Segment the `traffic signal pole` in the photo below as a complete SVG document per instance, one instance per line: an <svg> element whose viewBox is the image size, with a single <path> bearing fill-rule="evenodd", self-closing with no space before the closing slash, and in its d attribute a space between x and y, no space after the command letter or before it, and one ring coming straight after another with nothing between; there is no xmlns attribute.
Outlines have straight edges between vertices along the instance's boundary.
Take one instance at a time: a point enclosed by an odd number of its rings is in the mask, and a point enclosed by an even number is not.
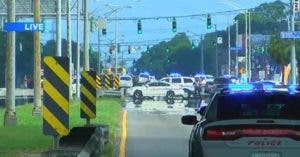
<svg viewBox="0 0 300 157"><path fill-rule="evenodd" d="M295 39L292 39L291 52L290 58L291 62L291 67L292 83L293 85L297 84L296 75L296 54ZM296 0L291 0L292 13L291 16L291 31L294 32L295 30L295 16L294 1Z"/></svg>
<svg viewBox="0 0 300 157"><path fill-rule="evenodd" d="M41 33L39 32L34 32L34 104L33 115L41 115L42 109L42 98L41 93L42 95L41 82L41 47L40 43L41 37ZM34 0L34 19L36 23L42 22L41 21L40 12L40 0Z"/></svg>
<svg viewBox="0 0 300 157"><path fill-rule="evenodd" d="M72 46L71 39L72 41L71 36L71 22L70 5L70 0L67 0L66 6L67 16L67 55L69 59L69 63L70 77L69 93L69 97L71 100L73 95L72 91L73 77L73 70L74 68L72 66Z"/></svg>
<svg viewBox="0 0 300 157"><path fill-rule="evenodd" d="M79 6L80 0L77 0L77 38L76 36L77 40L77 54L76 63L77 61L76 66L76 95L77 99L80 99L80 51L79 30L80 13L80 4Z"/></svg>
<svg viewBox="0 0 300 157"><path fill-rule="evenodd" d="M57 6L56 10L57 8L56 15L56 56L60 56L62 55L61 50L61 0L56 0L56 8Z"/></svg>
<svg viewBox="0 0 300 157"><path fill-rule="evenodd" d="M230 31L231 33L230 27L229 25L228 30L228 75L231 75L231 49L230 51L231 47L231 36Z"/></svg>
<svg viewBox="0 0 300 157"><path fill-rule="evenodd" d="M88 11L89 7L88 4L89 6L89 0L84 0L84 70L88 71L90 69L89 66L89 27L90 29L89 24L89 15Z"/></svg>
<svg viewBox="0 0 300 157"><path fill-rule="evenodd" d="M16 126L17 124L17 119L15 109L15 38L15 32L8 32L7 35L7 39L6 60L5 78L6 94L6 100L5 98L6 109L4 117L4 125L5 127ZM7 0L7 6L8 22L15 22L15 0Z"/></svg>
<svg viewBox="0 0 300 157"><path fill-rule="evenodd" d="M235 67L236 73L236 77L238 77L239 73L238 68L239 70L238 61L238 56L239 50L238 52L239 40L238 27L239 26L238 21L238 20L235 21L236 27L236 63Z"/></svg>

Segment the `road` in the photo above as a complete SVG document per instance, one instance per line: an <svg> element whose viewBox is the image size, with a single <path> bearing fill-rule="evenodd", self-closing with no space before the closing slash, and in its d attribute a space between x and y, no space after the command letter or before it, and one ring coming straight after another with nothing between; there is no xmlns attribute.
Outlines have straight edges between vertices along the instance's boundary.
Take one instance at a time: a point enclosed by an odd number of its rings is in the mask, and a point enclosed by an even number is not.
<svg viewBox="0 0 300 157"><path fill-rule="evenodd" d="M170 157L182 157L187 156L188 152L188 141L192 126L185 126L181 124L181 116L185 114L194 114L194 109L190 108L186 108L184 103L176 103L173 105L168 105L164 102L158 102L148 101L138 106L133 105L135 104L127 104L127 110L128 114L127 123L127 129L128 133L127 138L126 153L126 157Z"/></svg>

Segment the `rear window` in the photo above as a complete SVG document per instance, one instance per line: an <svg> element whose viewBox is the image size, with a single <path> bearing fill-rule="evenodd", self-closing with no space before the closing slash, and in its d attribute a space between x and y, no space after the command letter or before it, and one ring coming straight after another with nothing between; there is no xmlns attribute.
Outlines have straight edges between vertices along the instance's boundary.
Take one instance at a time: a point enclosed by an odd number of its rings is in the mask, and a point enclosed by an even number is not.
<svg viewBox="0 0 300 157"><path fill-rule="evenodd" d="M222 96L218 99L217 104L217 120L238 119L259 119L263 118L267 119L271 118L272 119L293 119L300 120L300 96L294 95L269 95L265 96L261 95L231 95L227 96Z"/></svg>
<svg viewBox="0 0 300 157"><path fill-rule="evenodd" d="M193 80L192 79L184 78L184 83L193 83Z"/></svg>
<svg viewBox="0 0 300 157"><path fill-rule="evenodd" d="M172 81L172 83L181 83L181 78L173 78Z"/></svg>
<svg viewBox="0 0 300 157"><path fill-rule="evenodd" d="M129 81L132 79L129 77L121 77L120 80Z"/></svg>
<svg viewBox="0 0 300 157"><path fill-rule="evenodd" d="M214 81L214 83L219 84L230 84L231 82L231 80L226 78L215 78Z"/></svg>

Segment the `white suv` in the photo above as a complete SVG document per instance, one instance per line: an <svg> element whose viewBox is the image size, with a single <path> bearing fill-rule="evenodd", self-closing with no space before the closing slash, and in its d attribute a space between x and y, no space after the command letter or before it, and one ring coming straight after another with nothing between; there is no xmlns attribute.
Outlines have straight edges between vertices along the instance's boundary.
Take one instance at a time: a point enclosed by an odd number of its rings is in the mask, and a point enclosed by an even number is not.
<svg viewBox="0 0 300 157"><path fill-rule="evenodd" d="M161 81L167 82L180 87L185 91L188 92L193 92L194 90L194 86L193 84L195 80L193 79L195 78L189 77L165 77L160 80Z"/></svg>

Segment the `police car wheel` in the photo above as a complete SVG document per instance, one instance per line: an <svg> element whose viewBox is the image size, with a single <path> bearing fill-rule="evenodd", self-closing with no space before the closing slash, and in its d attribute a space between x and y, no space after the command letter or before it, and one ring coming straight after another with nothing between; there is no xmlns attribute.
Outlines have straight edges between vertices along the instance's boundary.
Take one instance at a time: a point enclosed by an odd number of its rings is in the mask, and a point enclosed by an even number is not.
<svg viewBox="0 0 300 157"><path fill-rule="evenodd" d="M175 94L174 91L168 91L166 94L167 99L174 99Z"/></svg>
<svg viewBox="0 0 300 157"><path fill-rule="evenodd" d="M136 90L135 92L134 90L133 98L138 99L142 99L143 97L142 91L138 90Z"/></svg>

